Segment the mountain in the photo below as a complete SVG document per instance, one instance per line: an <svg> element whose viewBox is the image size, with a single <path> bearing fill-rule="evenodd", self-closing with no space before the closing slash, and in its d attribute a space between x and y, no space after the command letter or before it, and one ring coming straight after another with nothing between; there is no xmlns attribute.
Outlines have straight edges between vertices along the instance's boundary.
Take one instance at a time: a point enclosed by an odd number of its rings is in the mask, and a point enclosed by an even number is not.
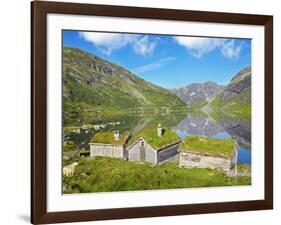
<svg viewBox="0 0 281 225"><path fill-rule="evenodd" d="M63 93L64 111L69 112L75 112L78 110L88 109L102 111L112 112L120 110L125 110L129 108L142 107L178 107L176 106L184 107L187 105L168 90L148 82L138 77L129 71L122 67L76 48L64 47L63 50Z"/></svg>
<svg viewBox="0 0 281 225"><path fill-rule="evenodd" d="M251 115L251 65L239 71L234 77L233 77L231 81L226 87L223 92L216 96L210 104L213 111L218 111L225 112L229 114L234 114L242 117L246 119L249 119Z"/></svg>
<svg viewBox="0 0 281 225"><path fill-rule="evenodd" d="M212 98L223 91L225 87L224 85L220 85L216 83L211 81L206 81L208 82L200 83L195 83L187 85L186 86L170 90L174 93L182 100L187 103L193 106L201 107L208 103Z"/></svg>

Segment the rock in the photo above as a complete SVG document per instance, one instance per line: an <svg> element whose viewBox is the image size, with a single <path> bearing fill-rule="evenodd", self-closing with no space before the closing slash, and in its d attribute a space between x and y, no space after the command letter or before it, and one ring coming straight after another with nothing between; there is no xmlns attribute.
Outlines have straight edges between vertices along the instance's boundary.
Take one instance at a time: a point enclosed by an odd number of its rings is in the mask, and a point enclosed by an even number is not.
<svg viewBox="0 0 281 225"><path fill-rule="evenodd" d="M231 82L226 88L222 94L222 100L227 101L232 98L240 95L241 93L246 92L251 90L251 76L249 75L247 76L246 76L242 79L238 81L235 82Z"/></svg>

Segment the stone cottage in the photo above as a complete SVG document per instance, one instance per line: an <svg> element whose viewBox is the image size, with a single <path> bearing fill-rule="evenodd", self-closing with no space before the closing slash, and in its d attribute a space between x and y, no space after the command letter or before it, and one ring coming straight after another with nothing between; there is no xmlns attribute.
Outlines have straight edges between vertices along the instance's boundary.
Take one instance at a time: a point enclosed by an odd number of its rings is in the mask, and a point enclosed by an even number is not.
<svg viewBox="0 0 281 225"><path fill-rule="evenodd" d="M191 136L186 138L180 147L179 166L183 167L192 168L196 167L197 168L208 168L215 169L221 172L223 172L229 175L237 175L237 159L238 153L237 146L237 142L233 140L229 139L227 140L196 136Z"/></svg>
<svg viewBox="0 0 281 225"><path fill-rule="evenodd" d="M162 129L160 123L157 128L152 126L148 126L130 138L127 149L128 161L144 161L149 162L155 164L163 162L178 154L179 150L178 151L181 140L177 135L177 134L170 129Z"/></svg>
<svg viewBox="0 0 281 225"><path fill-rule="evenodd" d="M114 133L108 132L100 132L95 135L89 144L90 146L90 157L101 156L111 157L116 158L127 158L126 151L126 145L130 137L130 134L126 132L121 134L120 133L119 131L115 131Z"/></svg>

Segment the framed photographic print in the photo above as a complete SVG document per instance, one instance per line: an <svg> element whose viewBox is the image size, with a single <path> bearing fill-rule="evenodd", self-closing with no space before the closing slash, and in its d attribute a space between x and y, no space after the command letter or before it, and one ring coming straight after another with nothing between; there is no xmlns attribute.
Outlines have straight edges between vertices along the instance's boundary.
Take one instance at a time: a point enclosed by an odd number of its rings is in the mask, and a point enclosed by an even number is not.
<svg viewBox="0 0 281 225"><path fill-rule="evenodd" d="M32 11L32 48L31 97L32 101L31 198L31 219L34 224L145 217L269 209L273 208L273 22L273 16L146 8L36 1L31 3Z"/></svg>

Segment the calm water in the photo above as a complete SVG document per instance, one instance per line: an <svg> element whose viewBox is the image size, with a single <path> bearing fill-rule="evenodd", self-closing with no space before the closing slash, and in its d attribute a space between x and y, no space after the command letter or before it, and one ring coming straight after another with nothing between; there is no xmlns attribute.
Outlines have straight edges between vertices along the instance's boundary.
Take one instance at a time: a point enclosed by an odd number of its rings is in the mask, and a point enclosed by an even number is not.
<svg viewBox="0 0 281 225"><path fill-rule="evenodd" d="M163 113L159 113L155 114L150 112L151 113L140 113L132 115L127 114L119 115L112 115L104 116L88 113L80 118L73 130L73 132L67 132L64 137L64 141L70 141L82 148L88 149L88 144L91 138L95 133L100 132L119 130L122 132L127 131L134 133L140 130L149 124L156 124L161 123L163 127L170 127L182 138L191 135L200 135L223 139L230 138L236 139L239 145L238 156L238 163L245 163L251 165L251 126L250 121L244 121L227 117L222 117L220 114L220 120L217 122L209 116L199 113L194 114L183 112L176 112L167 114Z"/></svg>

